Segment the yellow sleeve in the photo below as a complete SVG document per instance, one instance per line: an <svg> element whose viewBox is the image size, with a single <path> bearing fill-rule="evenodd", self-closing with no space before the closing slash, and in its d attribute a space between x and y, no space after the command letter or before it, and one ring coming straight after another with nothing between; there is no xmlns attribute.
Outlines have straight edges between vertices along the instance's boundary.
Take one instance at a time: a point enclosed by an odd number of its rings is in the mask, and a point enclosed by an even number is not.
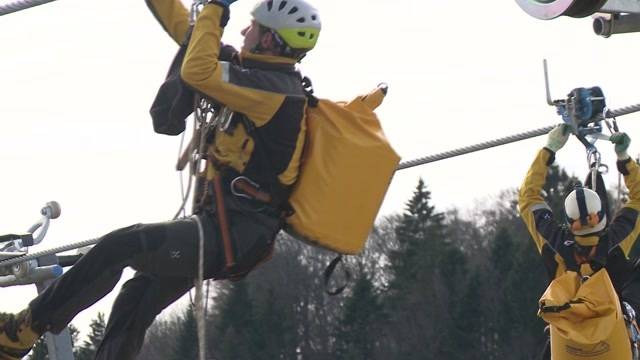
<svg viewBox="0 0 640 360"><path fill-rule="evenodd" d="M631 159L628 161L621 164L626 170L626 174L624 177L625 184L629 191L629 201L623 207L631 208L637 211L640 211L640 169L637 163Z"/></svg>
<svg viewBox="0 0 640 360"><path fill-rule="evenodd" d="M535 159L530 167L523 183L519 191L518 207L520 214L532 237L540 253L547 240L540 230L544 228L551 236L555 237L555 231L547 231L546 229L555 228L552 216L548 215L551 211L545 202L541 194L542 189L545 183L548 169L548 165L552 160L553 153L545 148L543 148L538 153ZM549 212L540 219L536 219L535 211L544 209Z"/></svg>
<svg viewBox="0 0 640 360"><path fill-rule="evenodd" d="M150 10L164 29L172 38L176 43L180 45L185 41L189 27L189 12L185 7L180 0L145 0Z"/></svg>
<svg viewBox="0 0 640 360"><path fill-rule="evenodd" d="M240 68L236 65L218 59L224 26L228 18L228 8L222 5L214 3L205 6L195 25L181 71L181 77L188 85L227 106L233 111L243 113L258 127L263 125L271 119L281 106L285 99L286 95L264 90L254 85L260 81L256 77L265 75L256 73L249 69Z"/></svg>
<svg viewBox="0 0 640 360"><path fill-rule="evenodd" d="M640 234L640 216L637 215L640 211L640 168L636 162L631 159L624 161L619 161L617 165L619 170L624 176L625 184L629 192L629 200L622 208L611 223L609 233L610 239L614 244L618 242L624 253L628 255L637 239Z"/></svg>

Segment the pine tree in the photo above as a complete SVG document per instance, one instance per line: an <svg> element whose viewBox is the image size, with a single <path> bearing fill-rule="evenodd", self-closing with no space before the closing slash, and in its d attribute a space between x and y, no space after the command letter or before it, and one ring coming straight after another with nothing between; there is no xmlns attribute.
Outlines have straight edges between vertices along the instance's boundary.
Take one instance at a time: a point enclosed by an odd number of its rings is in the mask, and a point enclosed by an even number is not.
<svg viewBox="0 0 640 360"><path fill-rule="evenodd" d="M372 359L374 356L380 332L380 326L383 316L383 311L382 306L375 291L374 286L364 273L358 279L353 286L352 294L345 301L342 315L338 323L336 334L336 348L337 358L342 359L351 359L355 360L364 359Z"/></svg>
<svg viewBox="0 0 640 360"><path fill-rule="evenodd" d="M464 253L446 240L443 214L436 212L430 201L431 194L426 188L424 181L420 179L413 196L408 202L406 210L396 229L396 234L399 248L390 254L392 279L389 284L390 292L386 305L393 317L389 326L389 339L391 343L385 346L394 348L394 356L399 359L411 359L418 353L424 358L441 358L454 359L457 339L452 338L454 329L451 318L460 299L466 273L465 267L466 263Z"/></svg>
<svg viewBox="0 0 640 360"><path fill-rule="evenodd" d="M216 330L219 335L221 343L220 359L225 360L248 360L256 358L255 344L251 341L255 339L255 327L253 305L249 293L246 279L232 283L228 293L220 309L220 318Z"/></svg>
<svg viewBox="0 0 640 360"><path fill-rule="evenodd" d="M391 270L395 277L394 286L400 290L405 286L410 287L414 285L410 281L417 281L423 269L429 272L429 268L433 268L435 261L442 250L442 244L444 236L443 214L435 212L435 207L430 205L431 194L426 188L424 181L420 179L412 197L407 203L405 212L395 230L400 248L390 254L392 263ZM404 284L403 279L410 282Z"/></svg>
<svg viewBox="0 0 640 360"><path fill-rule="evenodd" d="M102 341L104 337L105 333L106 325L105 319L103 313L99 312L96 318L91 321L90 326L90 332L87 339L80 348L76 357L76 360L90 360L94 359L96 352Z"/></svg>
<svg viewBox="0 0 640 360"><path fill-rule="evenodd" d="M176 337L176 346L173 355L169 358L172 360L197 360L199 347L197 329L197 322L195 317L193 304L191 305L185 310L184 314L179 323L179 333L175 335Z"/></svg>
<svg viewBox="0 0 640 360"><path fill-rule="evenodd" d="M297 341L296 330L291 309L281 302L274 287L270 286L265 293L262 298L257 298L255 309L256 316L255 323L258 330L252 334L254 338L250 341L254 346L259 359L297 359Z"/></svg>

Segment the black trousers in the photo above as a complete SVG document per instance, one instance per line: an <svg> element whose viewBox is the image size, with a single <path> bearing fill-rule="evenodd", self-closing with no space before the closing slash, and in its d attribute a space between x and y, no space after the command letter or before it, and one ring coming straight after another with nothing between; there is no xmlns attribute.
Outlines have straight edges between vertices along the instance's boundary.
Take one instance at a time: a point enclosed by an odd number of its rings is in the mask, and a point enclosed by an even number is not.
<svg viewBox="0 0 640 360"><path fill-rule="evenodd" d="M104 338L95 359L108 360L116 359L121 360L134 359L142 346L146 330L161 311L188 291L193 285L198 272L197 266L199 237L198 226L194 219L183 219L155 224L139 224L117 230L103 236L97 244L70 269L30 303L34 325L55 333L65 328L78 313L92 305L111 291L120 279L123 269L128 266L136 270L136 275L125 283L115 301L109 318ZM280 221L277 217L266 215L253 205L240 204L229 209L230 228L236 265L233 273L246 273L270 255L276 235L280 229ZM205 244L204 270L205 278L225 279L231 275L225 270L224 253L218 225L212 213L199 216L203 225Z"/></svg>

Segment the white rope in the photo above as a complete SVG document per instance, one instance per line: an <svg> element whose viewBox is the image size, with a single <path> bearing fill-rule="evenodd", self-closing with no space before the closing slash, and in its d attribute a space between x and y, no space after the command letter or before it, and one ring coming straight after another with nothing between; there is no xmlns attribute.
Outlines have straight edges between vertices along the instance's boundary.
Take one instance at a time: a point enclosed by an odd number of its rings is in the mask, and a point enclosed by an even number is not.
<svg viewBox="0 0 640 360"><path fill-rule="evenodd" d="M201 221L197 215L192 216L192 218L197 223L199 239L198 252L198 274L195 280L195 306L199 351L198 350L199 360L204 360L206 359L205 314L203 294L204 272L204 233Z"/></svg>

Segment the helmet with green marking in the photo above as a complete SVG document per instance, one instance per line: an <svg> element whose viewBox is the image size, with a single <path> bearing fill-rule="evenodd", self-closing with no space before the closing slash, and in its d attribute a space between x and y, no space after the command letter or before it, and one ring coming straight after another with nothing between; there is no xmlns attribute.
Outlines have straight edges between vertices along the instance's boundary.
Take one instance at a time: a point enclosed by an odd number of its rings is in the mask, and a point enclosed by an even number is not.
<svg viewBox="0 0 640 360"><path fill-rule="evenodd" d="M251 13L253 17L259 24L276 32L289 47L293 49L310 50L315 46L321 29L321 22L318 12L310 3L305 0L261 0L255 7Z"/></svg>

